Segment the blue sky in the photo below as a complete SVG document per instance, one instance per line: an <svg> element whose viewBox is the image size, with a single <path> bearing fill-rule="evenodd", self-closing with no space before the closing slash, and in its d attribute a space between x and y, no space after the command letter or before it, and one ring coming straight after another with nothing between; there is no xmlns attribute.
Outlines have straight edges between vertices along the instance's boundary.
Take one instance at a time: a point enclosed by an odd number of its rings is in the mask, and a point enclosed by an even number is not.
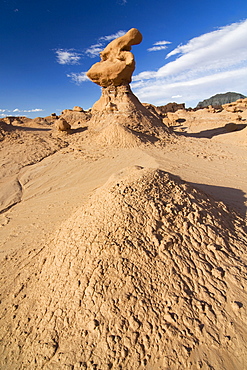
<svg viewBox="0 0 247 370"><path fill-rule="evenodd" d="M187 107L196 105L199 101L217 93L232 91L247 94L247 0L224 1L220 0L211 0L204 2L179 0L175 2L160 0L145 1L135 0L93 0L89 1L77 0L44 0L40 1L16 0L0 0L0 116L11 115L25 115L29 117L45 116L54 112L58 114L64 109L78 105L86 109L90 108L101 95L100 87L85 78L85 73L95 62L99 61L99 52L112 39L133 27L138 28L143 36L143 43L132 48L136 61L136 67L131 88L141 101L163 106L170 101L185 102Z"/></svg>

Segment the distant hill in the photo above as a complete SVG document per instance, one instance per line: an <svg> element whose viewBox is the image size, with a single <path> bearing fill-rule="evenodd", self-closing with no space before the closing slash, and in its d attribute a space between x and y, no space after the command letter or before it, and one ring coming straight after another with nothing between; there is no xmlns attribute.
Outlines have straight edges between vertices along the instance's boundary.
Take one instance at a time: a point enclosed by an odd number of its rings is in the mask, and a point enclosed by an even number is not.
<svg viewBox="0 0 247 370"><path fill-rule="evenodd" d="M208 106L211 105L214 107L220 106L223 104L228 104L237 100L245 98L245 96L239 93L231 92L226 92L228 93L217 94L213 96L198 103L196 108L203 108Z"/></svg>

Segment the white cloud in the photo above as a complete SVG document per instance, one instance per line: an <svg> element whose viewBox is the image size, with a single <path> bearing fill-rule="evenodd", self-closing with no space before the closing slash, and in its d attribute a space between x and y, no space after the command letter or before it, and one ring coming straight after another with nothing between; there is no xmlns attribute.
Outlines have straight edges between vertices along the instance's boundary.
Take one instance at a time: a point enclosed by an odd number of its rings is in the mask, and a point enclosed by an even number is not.
<svg viewBox="0 0 247 370"><path fill-rule="evenodd" d="M167 46L163 45L164 46L160 45L162 46L154 46L150 48L146 49L150 52L151 51L156 51L163 50L167 49Z"/></svg>
<svg viewBox="0 0 247 370"><path fill-rule="evenodd" d="M103 36L99 38L99 40L106 41L110 41L117 38L122 36L125 35L126 31L121 30L119 31L114 34L109 35L107 36Z"/></svg>
<svg viewBox="0 0 247 370"><path fill-rule="evenodd" d="M102 36L99 38L97 43L92 45L88 48L86 49L85 54L90 57L93 58L99 56L100 52L103 51L106 44L108 42L119 37L124 35L126 32L121 30L113 34L105 36Z"/></svg>
<svg viewBox="0 0 247 370"><path fill-rule="evenodd" d="M243 40L242 36L246 29L246 21L242 21L244 22L239 22L231 24L209 33L204 34L198 37L191 39L188 43L184 45L180 45L167 55L167 59L168 58L173 55L180 53L184 54L198 50L206 49L204 52L215 48L215 46L223 42L225 44L220 47L225 49L229 44L236 43L236 47L239 43L242 44ZM241 40L237 41L238 34Z"/></svg>
<svg viewBox="0 0 247 370"><path fill-rule="evenodd" d="M156 71L145 71L133 77L133 81L132 88L139 97L146 100L151 97L153 104L157 101L177 95L183 95L189 104L189 99L194 99L193 88L199 96L197 100L203 98L207 98L207 92L212 90L213 94L220 92L237 90L235 91L246 94L246 78L243 73L247 67L247 19L221 28L215 31L194 38L184 45L180 45L168 54L167 58L178 55L175 60L167 63ZM211 84L211 88L209 90L209 84ZM240 81L242 77L244 81Z"/></svg>
<svg viewBox="0 0 247 370"><path fill-rule="evenodd" d="M75 73L67 74L67 77L70 77L74 83L79 84L83 82L87 81L90 79L86 76L86 72L83 72L79 73Z"/></svg>
<svg viewBox="0 0 247 370"><path fill-rule="evenodd" d="M162 41L159 41L154 43L153 45L164 45L171 44L171 42L169 41L164 41L166 40Z"/></svg>
<svg viewBox="0 0 247 370"><path fill-rule="evenodd" d="M99 56L99 54L104 48L102 43L99 43L92 45L87 49L85 53L90 57L93 58Z"/></svg>
<svg viewBox="0 0 247 370"><path fill-rule="evenodd" d="M34 108L36 109L23 110L20 112L38 112L43 111L45 110L38 108Z"/></svg>
<svg viewBox="0 0 247 370"><path fill-rule="evenodd" d="M81 58L80 54L76 52L67 50L59 49L55 51L57 55L57 62L60 64L66 64L68 65L79 64L79 61Z"/></svg>
<svg viewBox="0 0 247 370"><path fill-rule="evenodd" d="M99 56L100 52L104 50L106 44L110 41L119 37L123 36L126 32L122 30L121 30L113 34L99 37L98 42L94 44L87 48L84 52L88 57L93 58ZM86 76L86 72L82 72L80 73L73 73L67 74L67 77L71 78L74 83L79 84L90 79ZM80 55L77 53L73 53L78 55ZM66 63L61 63L64 64Z"/></svg>
<svg viewBox="0 0 247 370"><path fill-rule="evenodd" d="M0 109L0 112L17 113L25 112L36 112L45 111L42 109L38 108L25 110L21 110L17 108L16 108L12 110L6 109ZM5 116L3 113L2 116Z"/></svg>
<svg viewBox="0 0 247 370"><path fill-rule="evenodd" d="M126 32L122 30L110 35L104 36L99 37L97 43L93 44L83 51L75 51L72 49L59 49L55 50L57 61L60 64L68 64L66 65L79 64L82 55L85 55L91 58L93 58L99 56L100 52L103 51L107 43L112 40L119 37L124 35Z"/></svg>
<svg viewBox="0 0 247 370"><path fill-rule="evenodd" d="M157 41L159 42L155 42L152 47L147 49L149 51L157 51L167 49L167 45L172 43L168 41Z"/></svg>
<svg viewBox="0 0 247 370"><path fill-rule="evenodd" d="M132 86L133 91L137 94L141 101L159 105L165 104L176 98L178 102L185 102L187 106L195 106L199 101L209 97L217 93L223 93L229 91L244 93L246 96L246 83L247 67L243 67L243 68L235 70L223 72L211 75L183 81L173 81L171 80L165 84L162 79L152 84L150 84L148 88L144 85L137 88ZM178 96L176 97L176 92L179 92Z"/></svg>

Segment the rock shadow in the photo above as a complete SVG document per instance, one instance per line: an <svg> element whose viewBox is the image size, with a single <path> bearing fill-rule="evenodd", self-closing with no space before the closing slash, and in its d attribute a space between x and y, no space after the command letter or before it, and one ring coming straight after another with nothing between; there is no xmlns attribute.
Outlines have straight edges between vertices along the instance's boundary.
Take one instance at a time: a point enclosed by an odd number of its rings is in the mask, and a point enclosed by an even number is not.
<svg viewBox="0 0 247 370"><path fill-rule="evenodd" d="M180 124L181 124L187 121L185 120L187 119L181 118L180 118L175 121Z"/></svg>
<svg viewBox="0 0 247 370"><path fill-rule="evenodd" d="M133 129L129 129L135 136L139 138L142 142L147 143L155 143L159 141L159 138L154 135L146 134L148 133L143 133L139 131Z"/></svg>
<svg viewBox="0 0 247 370"><path fill-rule="evenodd" d="M7 127L7 131L9 131L9 132L18 130L21 131L51 131L51 128L37 127L20 126L13 125L7 124L9 125L6 125L10 127Z"/></svg>
<svg viewBox="0 0 247 370"><path fill-rule="evenodd" d="M183 180L180 176L172 174L173 178L177 180L177 181L181 181L189 184L200 191L201 191L214 200L218 202L221 201L231 210L231 209L235 212L239 214L243 218L247 218L247 194L240 189L222 186L204 184L202 183L197 183ZM247 225L246 227L246 233L247 231Z"/></svg>
<svg viewBox="0 0 247 370"><path fill-rule="evenodd" d="M70 130L70 133L71 135L76 133L80 133L85 131L88 130L88 126L84 126L86 127L80 127L73 129Z"/></svg>
<svg viewBox="0 0 247 370"><path fill-rule="evenodd" d="M214 200L218 201L222 201L229 209L233 209L236 212L243 218L245 218L247 214L247 199L246 195L242 190L234 188L214 185L210 185L191 182L190 183L190 184L212 197Z"/></svg>
<svg viewBox="0 0 247 370"><path fill-rule="evenodd" d="M224 134L228 134L234 132L240 131L247 127L247 124L241 124L229 123L225 125L225 126L212 129L204 130L197 133L188 133L184 131L182 132L174 131L178 135L182 135L187 137L202 138L206 138L210 139L216 136ZM186 127L181 127L181 129L186 129ZM180 126L175 126L176 128Z"/></svg>

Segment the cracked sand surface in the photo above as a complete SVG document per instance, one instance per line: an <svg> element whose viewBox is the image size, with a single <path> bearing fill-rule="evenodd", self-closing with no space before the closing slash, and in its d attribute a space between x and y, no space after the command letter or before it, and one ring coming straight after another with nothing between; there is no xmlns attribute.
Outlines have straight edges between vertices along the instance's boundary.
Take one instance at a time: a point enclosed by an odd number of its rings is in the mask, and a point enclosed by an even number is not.
<svg viewBox="0 0 247 370"><path fill-rule="evenodd" d="M130 167L113 176L93 194L88 203L61 225L54 238L39 251L30 251L25 255L20 252L5 263L8 270L5 274L1 315L3 322L2 326L3 350L1 357L1 366L6 369L35 368L54 369L59 368L112 369L231 369L244 369L246 350L245 304L247 299L243 288L246 281L244 258L246 239L243 220L226 208L177 178L160 170ZM11 273L13 281L8 280Z"/></svg>
<svg viewBox="0 0 247 370"><path fill-rule="evenodd" d="M246 243L245 218L247 183L246 146L237 144L241 132L218 135L217 140L191 137L172 137L161 145L133 143L123 129L110 133L96 141L84 129L76 131L71 135L55 136L50 129L21 130L17 129L1 142L2 166L1 171L4 188L11 197L11 208L5 207L1 216L1 311L1 369L156 369L211 369L244 370L247 356L246 345ZM179 176L191 184L185 183L169 173ZM119 145L111 145L119 137Z"/></svg>

